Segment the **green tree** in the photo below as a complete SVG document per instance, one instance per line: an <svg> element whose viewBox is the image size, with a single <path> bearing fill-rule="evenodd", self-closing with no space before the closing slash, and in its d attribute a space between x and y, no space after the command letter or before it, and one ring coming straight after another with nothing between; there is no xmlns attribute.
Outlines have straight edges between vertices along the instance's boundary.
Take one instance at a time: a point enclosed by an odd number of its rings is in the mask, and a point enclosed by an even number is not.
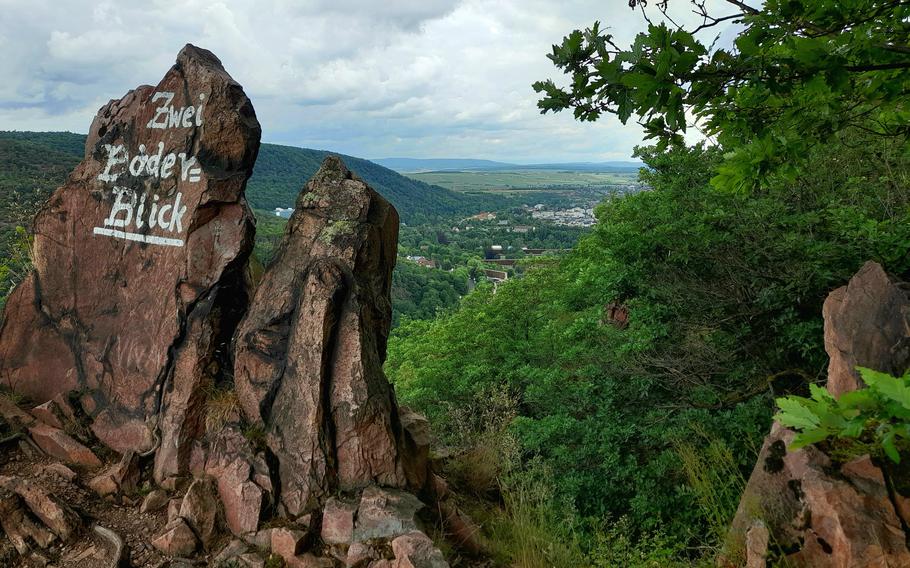
<svg viewBox="0 0 910 568"><path fill-rule="evenodd" d="M689 0L702 23L689 29L664 21L653 24L644 0L630 0L629 6L640 9L648 23L646 32L638 33L632 45L622 49L598 22L584 31L575 30L554 46L549 58L571 78L568 87L561 87L551 80L535 82L534 89L544 96L537 104L543 113L572 108L577 119L592 121L609 112L625 122L635 115L650 138L656 138L661 146L681 143L690 115L706 134L714 137L727 153L712 182L719 187L743 191L765 185L772 172L794 180L811 149L824 142L849 140L858 131L905 142L908 136L910 69L910 2L903 0L768 0L758 7L739 0L726 0L729 11L712 13L704 0ZM730 48L701 42L704 31L729 22L742 23L742 29ZM668 0L661 0L655 6L666 17Z"/></svg>
<svg viewBox="0 0 910 568"><path fill-rule="evenodd" d="M883 141L871 135L857 140L856 148L820 147L812 151L796 185L776 180L770 191L745 194L719 192L708 184L723 156L719 149L700 147L642 151L647 166L642 178L653 190L607 200L598 210L599 225L568 254L496 288L481 286L462 300L457 308L428 321L404 322L392 335L386 369L402 402L427 414L437 434L448 444L463 431L454 412L485 404L484 393L506 390L519 402L510 426L526 461L536 456L554 472L558 498L570 503L583 516L604 519L627 517L631 538L659 528L681 543L701 547L712 521L702 513L678 455L678 446L706 432L731 452L741 476L754 468L755 451L770 425L774 394L805 389L825 367L821 310L827 292L843 283L870 257L896 275L910 271L910 194L905 190L908 168L889 160L884 168L872 156L892 156ZM609 305L625 305L630 319L625 327L611 323Z"/></svg>

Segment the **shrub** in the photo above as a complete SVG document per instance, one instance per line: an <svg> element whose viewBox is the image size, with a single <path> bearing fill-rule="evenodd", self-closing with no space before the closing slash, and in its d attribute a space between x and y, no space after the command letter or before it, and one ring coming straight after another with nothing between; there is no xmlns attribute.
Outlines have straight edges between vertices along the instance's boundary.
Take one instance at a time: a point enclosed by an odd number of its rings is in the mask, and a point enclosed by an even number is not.
<svg viewBox="0 0 910 568"><path fill-rule="evenodd" d="M864 146L857 136L857 147L819 149L810 159L818 167L795 185L782 181L766 193L739 195L720 193L709 186L720 151L698 147L667 152L641 151L649 168L641 177L653 189L607 200L598 210L598 226L565 257L492 289L480 287L462 300L457 309L429 321L403 323L391 336L386 370L402 402L427 415L443 442L459 437L458 412L477 417L490 400L483 393L505 390L517 401L508 430L517 442L520 465L535 457L556 473L552 481L555 499L572 507L581 518L626 519L631 538L657 531L690 547L692 555L715 545L720 519L692 485L709 483L689 478L676 444L698 428L724 444L740 477L753 470L756 448L770 427L776 388L802 394L825 366L821 307L828 292L846 282L867 259L877 260L895 275L910 269L910 194L900 189L909 171L905 160L879 141ZM612 325L608 306L619 304L628 308L628 326ZM726 503L735 491L732 486L716 498Z"/></svg>
<svg viewBox="0 0 910 568"><path fill-rule="evenodd" d="M783 425L798 431L789 448L798 449L807 445L831 440L836 446L836 451L848 457L869 453L879 457L886 456L896 464L901 462L901 453L910 448L910 371L899 378L866 368L857 368L867 388L845 393L835 398L826 389L812 384L810 397L790 396L776 399L780 410L774 417Z"/></svg>
<svg viewBox="0 0 910 568"><path fill-rule="evenodd" d="M239 419L241 412L238 396L232 384L230 383L220 388L216 388L212 387L207 393L205 421L205 428L207 433L216 433L222 429L227 423Z"/></svg>
<svg viewBox="0 0 910 568"><path fill-rule="evenodd" d="M577 521L571 506L559 501L553 489L552 474L540 461L534 463L525 471L511 475L503 483L503 509L493 516L487 525L494 557L503 564L517 568L572 568L585 565L576 530Z"/></svg>
<svg viewBox="0 0 910 568"><path fill-rule="evenodd" d="M627 517L622 517L615 523L610 524L593 533L592 540L593 546L586 556L586 566L593 568L659 568L692 567L692 563L679 559L684 551L680 544L659 531L652 531L633 537L637 533Z"/></svg>

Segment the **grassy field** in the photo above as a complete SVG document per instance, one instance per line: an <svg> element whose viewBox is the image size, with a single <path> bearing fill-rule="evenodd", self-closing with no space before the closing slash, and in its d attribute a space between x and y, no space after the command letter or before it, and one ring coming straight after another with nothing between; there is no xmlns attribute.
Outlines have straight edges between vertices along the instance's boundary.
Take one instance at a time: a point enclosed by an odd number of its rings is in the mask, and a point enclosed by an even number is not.
<svg viewBox="0 0 910 568"><path fill-rule="evenodd" d="M616 173L551 170L511 170L509 171L458 171L409 173L405 175L414 179L455 191L466 192L488 191L509 193L519 190L526 190L564 188L590 188L635 183L638 173Z"/></svg>

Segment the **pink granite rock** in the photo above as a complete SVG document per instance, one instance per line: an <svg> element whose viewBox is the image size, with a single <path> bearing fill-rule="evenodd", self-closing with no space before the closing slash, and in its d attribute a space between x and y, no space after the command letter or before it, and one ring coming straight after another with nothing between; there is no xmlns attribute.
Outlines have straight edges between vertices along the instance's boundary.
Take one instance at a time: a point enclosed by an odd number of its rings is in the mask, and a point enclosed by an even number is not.
<svg viewBox="0 0 910 568"><path fill-rule="evenodd" d="M162 468L178 471L186 467L187 443L200 433L200 384L220 372L224 357L216 350L230 335L244 305L235 291L244 291L243 267L253 245L253 217L243 193L258 151L260 128L249 100L211 52L187 44L178 55L176 63L155 86L143 85L102 107L88 130L84 160L42 207L34 222L34 270L10 295L0 333L0 376L16 391L42 403L70 390L83 390L82 405L90 415L92 430L105 445L119 452L144 452L155 447L155 423L160 431Z"/></svg>
<svg viewBox="0 0 910 568"><path fill-rule="evenodd" d="M37 423L29 429L30 436L41 449L48 454L69 464L78 465L90 468L100 467L102 463L91 450L72 438L62 430L42 423Z"/></svg>

